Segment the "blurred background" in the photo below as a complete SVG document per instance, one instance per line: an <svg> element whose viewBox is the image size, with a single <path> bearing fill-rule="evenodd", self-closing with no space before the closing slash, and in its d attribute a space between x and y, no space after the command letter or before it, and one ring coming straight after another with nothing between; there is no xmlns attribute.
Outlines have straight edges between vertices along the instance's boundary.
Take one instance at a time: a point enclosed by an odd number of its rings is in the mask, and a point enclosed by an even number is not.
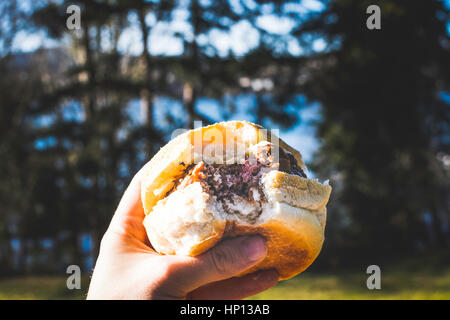
<svg viewBox="0 0 450 320"><path fill-rule="evenodd" d="M132 177L170 137L174 129L193 127L194 121L201 120L205 124L232 119L247 120L280 130L280 137L302 152L313 177L330 180L333 190L329 205L325 244L320 256L306 272L255 297L274 299L366 299L389 298L412 299L450 299L450 107L450 1L426 0L312 0L290 1L240 0L89 0L70 1L44 0L2 0L0 7L0 299L47 299L84 298L101 239L123 192ZM73 264L80 265L83 276L82 290L68 290L66 286L66 267ZM380 265L382 290L369 291L366 286L366 268L373 264ZM366 8L373 3L381 8L381 30L368 30ZM73 4L80 8L80 29L69 30L66 23L72 15L65 10Z"/></svg>

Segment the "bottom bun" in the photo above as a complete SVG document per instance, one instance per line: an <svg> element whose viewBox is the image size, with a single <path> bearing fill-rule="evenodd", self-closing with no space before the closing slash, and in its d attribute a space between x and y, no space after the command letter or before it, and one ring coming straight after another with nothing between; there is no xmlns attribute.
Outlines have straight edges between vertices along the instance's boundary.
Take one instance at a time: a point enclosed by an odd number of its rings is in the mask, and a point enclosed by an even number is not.
<svg viewBox="0 0 450 320"><path fill-rule="evenodd" d="M245 271L242 275L254 272L260 270L274 268L278 270L280 280L288 279L302 272L308 268L317 257L321 249L324 240L322 228L317 219L305 210L278 203L273 210L278 218L273 218L261 225L247 225L232 221L228 223L224 235L227 237L256 234L262 235L267 241L268 252L265 259L255 266Z"/></svg>

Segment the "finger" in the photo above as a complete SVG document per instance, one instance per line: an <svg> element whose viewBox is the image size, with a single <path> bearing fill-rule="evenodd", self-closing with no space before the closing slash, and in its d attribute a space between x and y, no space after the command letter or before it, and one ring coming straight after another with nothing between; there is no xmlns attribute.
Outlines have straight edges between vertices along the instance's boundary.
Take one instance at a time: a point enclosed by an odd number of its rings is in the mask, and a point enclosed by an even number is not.
<svg viewBox="0 0 450 320"><path fill-rule="evenodd" d="M200 300L232 300L243 299L255 295L274 286L278 281L279 274L274 268L269 270L266 270L239 277L232 278L209 284L201 287L188 294L187 299Z"/></svg>
<svg viewBox="0 0 450 320"><path fill-rule="evenodd" d="M186 294L191 291L209 283L227 279L235 276L239 274L260 262L267 255L267 249L264 238L257 236L245 236L226 240L204 253L196 257L187 257L175 256L171 257L170 270L169 275L179 283L185 289Z"/></svg>
<svg viewBox="0 0 450 320"><path fill-rule="evenodd" d="M140 170L132 179L130 183L124 193L115 212L115 216L128 216L132 215L132 216L136 215L140 217L145 216L141 200L141 193L140 195L141 187L141 182L142 170Z"/></svg>
<svg viewBox="0 0 450 320"><path fill-rule="evenodd" d="M145 216L141 199L141 178L142 170L140 170L133 178L123 195L109 226L109 231L114 231L123 234L129 235L143 242L147 241L147 237L145 229L142 223Z"/></svg>

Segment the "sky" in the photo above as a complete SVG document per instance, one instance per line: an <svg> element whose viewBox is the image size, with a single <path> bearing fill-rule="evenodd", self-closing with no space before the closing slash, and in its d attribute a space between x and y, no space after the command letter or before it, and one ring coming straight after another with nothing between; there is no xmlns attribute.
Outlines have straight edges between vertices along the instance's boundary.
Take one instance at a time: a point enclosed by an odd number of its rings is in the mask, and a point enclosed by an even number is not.
<svg viewBox="0 0 450 320"><path fill-rule="evenodd" d="M183 41L174 34L181 33L188 40L193 39L191 27L187 21L189 17L187 11L182 9L176 9L170 22L156 22L155 14L149 13L146 18L146 22L151 28L149 39L150 52L154 55L180 55L183 51ZM259 38L258 31L246 20L241 20L232 26L229 32L214 29L206 35L203 35L196 40L202 42L210 41L218 49L221 56L225 56L230 52L237 56L243 55L257 45ZM125 29L119 39L119 49L124 53L135 55L141 54L143 49L137 18L135 14L130 14L128 18L131 25ZM57 41L47 38L44 32L31 33L22 31L17 36L13 44L14 51L30 52L42 47L53 47L59 45ZM295 24L294 20L286 17L279 17L267 12L256 19L257 26L269 32L279 35L286 35ZM285 6L285 10L302 14L321 11L325 8L321 1L315 0L303 0L299 2L290 2ZM296 39L292 38L289 43L289 52L294 55L301 55L303 51ZM324 49L325 43L322 39L318 39L313 48L320 51ZM29 8L31 0L18 0L24 8ZM81 12L81 25L83 25L83 12ZM104 45L106 50L109 45L105 40ZM232 4L238 1L230 0Z"/></svg>

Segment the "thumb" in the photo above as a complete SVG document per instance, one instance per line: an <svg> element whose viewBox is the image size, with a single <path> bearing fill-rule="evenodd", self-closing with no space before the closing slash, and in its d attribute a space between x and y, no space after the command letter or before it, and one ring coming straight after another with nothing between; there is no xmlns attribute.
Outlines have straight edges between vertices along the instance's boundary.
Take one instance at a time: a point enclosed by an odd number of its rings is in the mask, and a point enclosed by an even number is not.
<svg viewBox="0 0 450 320"><path fill-rule="evenodd" d="M189 292L199 287L209 283L230 278L239 274L260 262L267 255L267 247L263 238L259 236L246 236L226 240L211 249L198 257L188 258L188 261L182 261L177 267L173 268L175 278L179 279L183 282L185 291Z"/></svg>

